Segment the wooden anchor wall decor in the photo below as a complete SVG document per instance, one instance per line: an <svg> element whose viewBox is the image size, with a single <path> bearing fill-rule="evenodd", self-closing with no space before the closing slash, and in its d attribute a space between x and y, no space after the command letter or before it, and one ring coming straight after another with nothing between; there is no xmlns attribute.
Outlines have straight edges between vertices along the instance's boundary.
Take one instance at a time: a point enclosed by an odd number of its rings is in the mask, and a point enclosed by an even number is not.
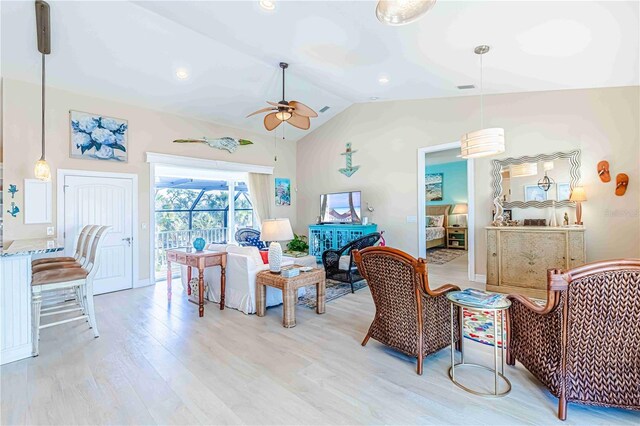
<svg viewBox="0 0 640 426"><path fill-rule="evenodd" d="M346 157L346 168L339 168L339 172L350 178L361 166L352 166L352 155L358 151L352 151L351 147L351 143L346 143L346 151L340 154Z"/></svg>

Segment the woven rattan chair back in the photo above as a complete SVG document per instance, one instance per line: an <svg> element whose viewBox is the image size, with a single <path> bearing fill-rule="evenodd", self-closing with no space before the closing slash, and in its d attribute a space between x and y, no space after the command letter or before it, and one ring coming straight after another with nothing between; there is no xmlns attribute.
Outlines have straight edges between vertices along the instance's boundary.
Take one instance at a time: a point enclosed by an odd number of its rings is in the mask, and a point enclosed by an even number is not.
<svg viewBox="0 0 640 426"><path fill-rule="evenodd" d="M614 401L616 405L624 407L640 407L640 265L634 266L630 264L627 269L595 271L570 280L567 294L566 398L570 401L582 401L600 405Z"/></svg>
<svg viewBox="0 0 640 426"><path fill-rule="evenodd" d="M640 259L619 259L592 263L566 271L549 269L547 300L546 306L540 306L521 295L508 295L512 302L508 314L507 363L513 365L518 360L559 399L558 414L559 419L566 419L568 402L634 409L640 409Z"/></svg>
<svg viewBox="0 0 640 426"><path fill-rule="evenodd" d="M258 230L250 228L240 228L236 233L234 237L236 241L240 246L244 246L248 245L248 238L253 237L260 237L261 233Z"/></svg>
<svg viewBox="0 0 640 426"><path fill-rule="evenodd" d="M422 309L418 288L420 284L416 261L403 253L399 253L388 249L362 252L358 267L361 274L367 281L376 309L376 318L377 322L371 337L405 353L412 356L417 356L418 349L416 344L419 334L418 314Z"/></svg>
<svg viewBox="0 0 640 426"><path fill-rule="evenodd" d="M370 247L361 251L356 249L353 253L358 269L368 283L377 313L363 342L365 346L370 337L404 353L418 358L417 372L422 375L422 364L425 356L436 352L450 344L450 322L449 303L445 296L448 291L459 290L457 286L447 285L434 290L429 289L425 259L417 259L397 249L386 247Z"/></svg>

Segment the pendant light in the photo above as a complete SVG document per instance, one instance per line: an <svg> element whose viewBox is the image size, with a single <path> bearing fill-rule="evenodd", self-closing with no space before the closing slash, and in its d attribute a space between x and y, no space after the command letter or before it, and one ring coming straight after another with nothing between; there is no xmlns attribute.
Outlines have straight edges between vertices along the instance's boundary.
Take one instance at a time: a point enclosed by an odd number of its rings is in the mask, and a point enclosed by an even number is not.
<svg viewBox="0 0 640 426"><path fill-rule="evenodd" d="M377 5L376 10L376 16L378 20L384 24L394 26L406 25L417 20L428 12L435 4L437 0L380 0Z"/></svg>
<svg viewBox="0 0 640 426"><path fill-rule="evenodd" d="M45 70L45 55L50 54L50 12L49 5L44 1L38 0L35 2L36 14L37 36L38 49L41 53L42 59L42 97L41 110L42 126L41 133L42 145L41 158L36 162L34 170L35 177L40 180L47 181L51 180L51 175L50 168L45 158Z"/></svg>
<svg viewBox="0 0 640 426"><path fill-rule="evenodd" d="M461 156L464 158L476 158L489 156L499 154L505 151L504 128L484 128L483 109L483 55L489 51L490 47L486 45L479 45L473 51L480 56L480 103L481 129L476 131L464 134L461 139Z"/></svg>

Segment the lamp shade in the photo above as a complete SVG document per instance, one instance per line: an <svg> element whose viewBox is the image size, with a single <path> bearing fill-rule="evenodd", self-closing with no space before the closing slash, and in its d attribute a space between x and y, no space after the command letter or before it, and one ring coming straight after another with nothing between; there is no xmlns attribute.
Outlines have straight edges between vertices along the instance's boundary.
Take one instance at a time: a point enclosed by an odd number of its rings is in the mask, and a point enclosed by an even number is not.
<svg viewBox="0 0 640 426"><path fill-rule="evenodd" d="M264 241L268 241L272 242L292 240L294 238L292 228L288 218L282 218L278 219L267 219L262 222L261 235L261 239Z"/></svg>
<svg viewBox="0 0 640 426"><path fill-rule="evenodd" d="M587 201L586 193L584 187L581 187L577 186L579 187L574 187L571 193L570 197L570 201L575 202L582 202Z"/></svg>
<svg viewBox="0 0 640 426"><path fill-rule="evenodd" d="M467 214L468 212L468 204L464 203L459 203L461 204L456 204L452 212L451 213L452 215L463 214Z"/></svg>
<svg viewBox="0 0 640 426"><path fill-rule="evenodd" d="M522 163L524 164L510 165L510 177L521 177L537 175L538 173L538 167L537 163Z"/></svg>
<svg viewBox="0 0 640 426"><path fill-rule="evenodd" d="M48 181L51 179L51 175L50 168L48 164L45 159L41 159L36 162L34 169L34 173L36 178L43 181Z"/></svg>
<svg viewBox="0 0 640 426"><path fill-rule="evenodd" d="M505 145L504 128L487 128L464 134L461 139L461 156L464 158L478 158L503 153L505 150Z"/></svg>

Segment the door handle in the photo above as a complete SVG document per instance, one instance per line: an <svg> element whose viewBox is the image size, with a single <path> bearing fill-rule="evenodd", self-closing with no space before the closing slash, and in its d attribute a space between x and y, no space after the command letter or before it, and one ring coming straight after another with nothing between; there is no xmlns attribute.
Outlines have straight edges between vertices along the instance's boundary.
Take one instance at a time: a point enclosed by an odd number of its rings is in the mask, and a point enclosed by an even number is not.
<svg viewBox="0 0 640 426"><path fill-rule="evenodd" d="M127 238L123 238L122 241L126 241L127 242L129 246L131 246L132 240L132 238L128 237Z"/></svg>

